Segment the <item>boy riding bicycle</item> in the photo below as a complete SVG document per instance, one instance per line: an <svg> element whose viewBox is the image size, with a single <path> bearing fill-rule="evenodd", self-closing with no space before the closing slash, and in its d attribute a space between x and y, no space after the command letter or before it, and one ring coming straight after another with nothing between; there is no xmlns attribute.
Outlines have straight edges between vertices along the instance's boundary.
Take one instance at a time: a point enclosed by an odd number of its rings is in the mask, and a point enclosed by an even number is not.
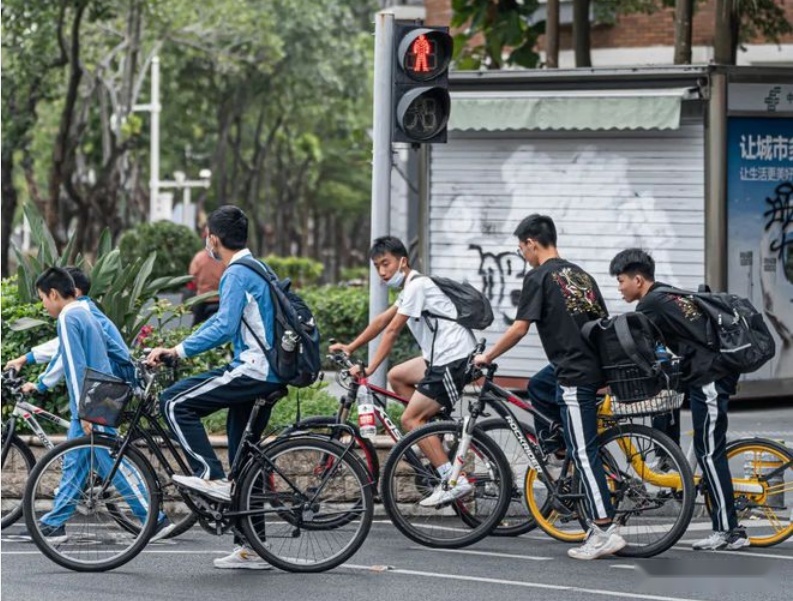
<svg viewBox="0 0 793 601"><path fill-rule="evenodd" d="M330 346L330 352L342 351L350 355L383 332L383 337L374 357L362 376L372 375L388 356L401 330L406 324L421 348L422 355L396 366L389 371L388 380L395 392L400 396L411 399L400 421L408 432L423 425L442 411L450 412L460 398L464 387L469 356L477 344L472 331L455 322L457 311L453 303L432 280L410 267L407 250L400 240L389 235L375 240L369 255L383 282L390 288L403 288L395 304L376 317L354 341L348 344L335 344ZM443 482L437 485L432 494L420 502L422 506L431 507L450 502L470 493L473 487L463 475L452 489L446 491ZM422 443L422 450L445 481L452 471L452 467L440 441L433 438ZM351 370L352 375L359 375L357 367Z"/></svg>

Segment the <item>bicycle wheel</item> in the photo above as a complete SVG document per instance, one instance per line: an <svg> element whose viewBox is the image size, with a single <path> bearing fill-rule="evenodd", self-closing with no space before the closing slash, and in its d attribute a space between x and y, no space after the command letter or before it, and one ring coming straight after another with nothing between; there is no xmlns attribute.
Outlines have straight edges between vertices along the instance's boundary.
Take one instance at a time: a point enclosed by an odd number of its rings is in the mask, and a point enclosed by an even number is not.
<svg viewBox="0 0 793 601"><path fill-rule="evenodd" d="M337 440L346 446L349 441L349 435L347 431L339 428L339 424L336 418L331 416L317 416L304 419L284 430L281 435L293 434L305 430L329 437L332 440ZM370 475L373 483L373 490L377 491L380 474L380 466L377 452L371 440L360 435L360 431L357 425L347 422L346 426L352 427L355 433L355 441L359 451L359 456Z"/></svg>
<svg viewBox="0 0 793 601"><path fill-rule="evenodd" d="M529 532L537 527L537 523L531 515L527 504L523 485L529 466L529 461L525 452L521 447L508 424L502 419L495 418L482 421L478 425L503 451L512 470L513 476L511 498L506 514L491 532L491 536L518 536ZM534 439L535 435L533 427L523 422L518 422L521 429L528 438Z"/></svg>
<svg viewBox="0 0 793 601"><path fill-rule="evenodd" d="M36 461L34 455L26 444L15 434L8 436L4 429L2 437L2 461L1 482L0 486L2 503L2 519L0 523L0 528L5 528L15 523L23 515L23 494L31 471Z"/></svg>
<svg viewBox="0 0 793 601"><path fill-rule="evenodd" d="M793 516L791 510L793 496L793 453L783 445L767 439L754 438L737 440L727 445L727 457L733 484L735 507L739 523L745 527L752 546L765 547L776 545L790 538L793 533ZM708 495L705 496L709 514L711 509Z"/></svg>
<svg viewBox="0 0 793 601"><path fill-rule="evenodd" d="M542 473L529 465L524 482L524 493L530 513L538 526L547 534L557 540L570 543L584 541L588 526L582 503L582 498L572 461L566 458L561 467L560 472L553 482L548 482Z"/></svg>
<svg viewBox="0 0 793 601"><path fill-rule="evenodd" d="M240 524L247 539L258 554L269 563L283 570L294 572L321 572L337 567L351 557L362 545L370 529L373 517L373 499L369 476L358 459L349 456L345 448L338 443L314 437L295 437L273 443L262 448L269 462L263 458L251 460L251 467L245 470L236 497L241 511L258 513L242 516ZM344 525L327 526L336 517L343 517Z"/></svg>
<svg viewBox="0 0 793 601"><path fill-rule="evenodd" d="M598 437L601 457L612 494L612 502L616 511L615 520L621 527L621 534L628 544L617 555L629 557L652 557L665 551L674 545L685 532L692 517L696 492L691 470L680 448L669 437L655 429L639 424L616 425Z"/></svg>
<svg viewBox="0 0 793 601"><path fill-rule="evenodd" d="M40 459L31 473L24 499L25 521L34 543L50 559L61 566L77 571L103 571L116 568L130 561L144 548L155 530L161 498L152 468L134 448L128 447L115 475L109 483L106 479L116 459L116 441L104 438L81 437L57 446ZM136 520L140 525L136 532L131 532L123 524ZM118 514L124 518L120 524Z"/></svg>
<svg viewBox="0 0 793 601"><path fill-rule="evenodd" d="M159 457L151 450L143 437L139 436L132 440L136 450L141 453L152 467L157 471L162 497L162 510L167 516L169 520L175 527L164 539L171 539L186 533L198 522L198 516L184 500L183 496L172 480L168 471L164 469ZM172 435L170 439L177 451L181 453L181 443ZM178 473L179 468L178 464L174 459L172 467L176 467ZM162 452L167 456L168 450L163 447ZM133 521L133 525L138 523ZM189 473L185 475L193 475Z"/></svg>
<svg viewBox="0 0 793 601"><path fill-rule="evenodd" d="M419 446L432 439L440 441L449 460L453 462L462 434L461 425L453 422L435 422L416 429L395 445L386 462L381 479L382 499L386 510L394 525L408 538L425 546L439 548L457 548L470 545L488 535L502 519L511 502L512 472L502 451L491 438L477 428L463 464L463 473L473 487L470 493L448 504L436 507L425 507L419 503L430 495L441 480L437 472Z"/></svg>

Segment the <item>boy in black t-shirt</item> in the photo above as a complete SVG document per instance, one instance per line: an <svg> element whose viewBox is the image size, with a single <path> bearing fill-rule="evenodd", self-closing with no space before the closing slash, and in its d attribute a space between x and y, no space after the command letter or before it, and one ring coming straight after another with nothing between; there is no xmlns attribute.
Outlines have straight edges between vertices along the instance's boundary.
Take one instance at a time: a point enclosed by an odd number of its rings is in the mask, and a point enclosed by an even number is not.
<svg viewBox="0 0 793 601"><path fill-rule="evenodd" d="M689 296L664 292L658 289L667 285L654 281L655 265L653 259L641 249L627 249L616 255L610 264L610 273L618 279L619 290L626 302L639 301L636 310L647 315L659 329L667 345L681 360L682 381L686 385L691 407L696 455L707 484L714 533L709 537L694 543L693 548L697 550L737 549L750 545L745 530L738 525L733 496L733 487L726 454L727 408L730 395L735 393L738 376L721 370L715 362L718 355L706 345L706 332L707 318Z"/></svg>
<svg viewBox="0 0 793 601"><path fill-rule="evenodd" d="M584 546L567 551L570 557L587 560L613 554L627 545L613 522L614 512L601 462L598 458L596 392L603 379L597 354L584 340L580 328L588 321L607 316L605 304L594 279L579 267L561 258L556 248L557 236L555 226L551 217L533 214L523 220L515 231L519 244L519 252L533 268L525 277L516 320L492 348L474 359L478 365L489 364L512 347L528 333L531 323L535 323L544 349L554 368L555 375L561 387L561 394L556 398L560 406L565 443L584 484L587 511L591 528Z"/></svg>

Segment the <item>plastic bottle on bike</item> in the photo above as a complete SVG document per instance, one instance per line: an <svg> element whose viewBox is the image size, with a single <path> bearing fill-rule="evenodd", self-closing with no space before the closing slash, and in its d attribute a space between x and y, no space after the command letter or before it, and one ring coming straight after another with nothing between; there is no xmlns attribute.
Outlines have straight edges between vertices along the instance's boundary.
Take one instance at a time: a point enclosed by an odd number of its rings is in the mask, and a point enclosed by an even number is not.
<svg viewBox="0 0 793 601"><path fill-rule="evenodd" d="M361 383L357 392L356 399L358 410L358 423L360 431L362 437L371 439L376 435L376 424L372 394L368 387L365 383Z"/></svg>

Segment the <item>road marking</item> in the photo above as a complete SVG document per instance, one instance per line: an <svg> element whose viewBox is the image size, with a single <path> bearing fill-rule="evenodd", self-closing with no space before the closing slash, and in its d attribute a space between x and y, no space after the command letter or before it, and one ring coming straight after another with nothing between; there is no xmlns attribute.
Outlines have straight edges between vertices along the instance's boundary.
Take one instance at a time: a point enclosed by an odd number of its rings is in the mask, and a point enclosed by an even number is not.
<svg viewBox="0 0 793 601"><path fill-rule="evenodd" d="M387 574L394 574L463 581L493 584L516 587L572 592L593 595L634 599L644 599L650 601L699 601L691 598L661 596L603 589L596 589L579 587L500 579L453 574L432 573L415 570L397 568L386 571ZM371 571L373 567L345 563L342 567L355 570Z"/></svg>
<svg viewBox="0 0 793 601"><path fill-rule="evenodd" d="M419 547L409 547L409 549L436 553L450 553L498 557L504 558L521 559L536 561L547 561L553 559L552 557L512 554L497 552L492 552L457 549L446 549Z"/></svg>
<svg viewBox="0 0 793 601"><path fill-rule="evenodd" d="M737 555L749 557L777 559L793 561L793 556L754 552L749 552L733 550L709 551L696 551L690 547L678 544L673 547L683 550L695 552L705 555L707 553L713 553L731 555Z"/></svg>
<svg viewBox="0 0 793 601"><path fill-rule="evenodd" d="M224 550L143 550L140 554L168 554L201 555L211 554L212 555L228 555L230 550L226 549ZM7 551L3 550L0 554L5 555L44 555L39 551Z"/></svg>
<svg viewBox="0 0 793 601"><path fill-rule="evenodd" d="M614 564L609 566L610 568L615 569L637 570L638 569L636 565L622 564Z"/></svg>

